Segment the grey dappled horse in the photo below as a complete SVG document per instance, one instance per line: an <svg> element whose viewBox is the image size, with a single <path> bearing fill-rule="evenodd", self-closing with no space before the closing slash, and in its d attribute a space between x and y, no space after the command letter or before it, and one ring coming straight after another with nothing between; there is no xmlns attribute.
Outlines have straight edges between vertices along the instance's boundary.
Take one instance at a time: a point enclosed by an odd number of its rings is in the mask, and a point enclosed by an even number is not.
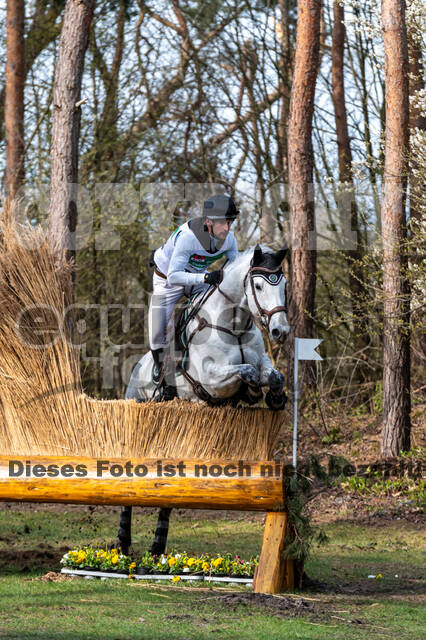
<svg viewBox="0 0 426 640"><path fill-rule="evenodd" d="M290 330L286 315L286 282L281 266L286 250L274 251L258 245L224 266L222 283L196 296L192 299L181 330L185 337L180 357L186 364L177 368L174 377L179 398L195 399L200 398L213 405L228 403L236 404L240 401L253 405L263 397L262 387L268 388L265 399L269 408L276 410L283 409L287 400L283 389L284 377L273 366L265 351L263 338L256 321L268 332L271 341L278 342L286 338ZM133 370L125 397L142 402L155 397L156 386L153 382L153 357L149 352L142 357ZM157 554L164 553L167 539L170 509L160 509L157 529L151 551ZM131 507L122 507L117 543L125 553L131 544Z"/></svg>

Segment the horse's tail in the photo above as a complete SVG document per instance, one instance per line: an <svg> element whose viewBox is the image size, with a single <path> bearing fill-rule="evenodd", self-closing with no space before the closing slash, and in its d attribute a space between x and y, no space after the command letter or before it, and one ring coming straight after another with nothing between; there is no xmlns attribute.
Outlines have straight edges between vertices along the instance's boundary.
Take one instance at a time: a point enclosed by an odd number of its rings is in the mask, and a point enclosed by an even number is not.
<svg viewBox="0 0 426 640"><path fill-rule="evenodd" d="M167 540L169 527L169 522L170 514L172 510L171 508L161 508L159 511L157 526L153 543L151 549L151 553L156 555L160 555L164 553L166 549Z"/></svg>

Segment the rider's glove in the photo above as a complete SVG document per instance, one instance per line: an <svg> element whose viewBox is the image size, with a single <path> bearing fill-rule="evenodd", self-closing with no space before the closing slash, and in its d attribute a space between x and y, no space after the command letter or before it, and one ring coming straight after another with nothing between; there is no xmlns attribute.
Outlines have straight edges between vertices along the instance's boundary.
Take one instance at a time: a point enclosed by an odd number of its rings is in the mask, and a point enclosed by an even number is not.
<svg viewBox="0 0 426 640"><path fill-rule="evenodd" d="M220 270L214 270L216 271L209 272L205 274L204 278L204 282L207 284L217 286L222 280L222 271Z"/></svg>

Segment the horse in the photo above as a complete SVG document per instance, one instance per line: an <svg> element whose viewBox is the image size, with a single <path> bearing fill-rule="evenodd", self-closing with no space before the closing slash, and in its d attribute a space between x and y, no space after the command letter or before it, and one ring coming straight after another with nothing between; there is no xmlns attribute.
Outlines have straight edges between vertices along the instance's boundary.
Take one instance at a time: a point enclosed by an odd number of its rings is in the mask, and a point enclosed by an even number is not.
<svg viewBox="0 0 426 640"><path fill-rule="evenodd" d="M263 396L262 387L268 388L265 398L267 406L273 410L283 409L287 399L283 388L284 376L274 368L265 350L263 339L258 323L266 330L272 342L283 342L291 330L286 315L286 282L281 265L286 253L286 248L275 252L268 248L256 245L225 265L221 282L192 297L177 323L176 335L179 355L174 377L178 398L201 399L212 405L243 402L251 405L257 403ZM143 402L155 398L159 382L155 380L153 356L148 352L137 363L131 375L125 398ZM171 509L161 508L159 514L157 528L151 552L159 555L165 551ZM122 507L117 544L126 554L131 543L131 507Z"/></svg>

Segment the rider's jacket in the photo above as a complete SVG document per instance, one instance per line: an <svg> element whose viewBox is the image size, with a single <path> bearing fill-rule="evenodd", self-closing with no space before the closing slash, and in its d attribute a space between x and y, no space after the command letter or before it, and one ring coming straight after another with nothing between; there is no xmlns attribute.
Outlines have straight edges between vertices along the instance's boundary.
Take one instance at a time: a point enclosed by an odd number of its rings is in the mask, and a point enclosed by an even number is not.
<svg viewBox="0 0 426 640"><path fill-rule="evenodd" d="M154 261L158 270L167 275L168 284L173 285L190 286L203 283L205 273L210 265L224 256L231 261L237 257L238 253L237 243L234 234L230 231L224 241L219 241L210 236L204 227L204 222L202 218L194 218L177 228L164 244L154 252Z"/></svg>

